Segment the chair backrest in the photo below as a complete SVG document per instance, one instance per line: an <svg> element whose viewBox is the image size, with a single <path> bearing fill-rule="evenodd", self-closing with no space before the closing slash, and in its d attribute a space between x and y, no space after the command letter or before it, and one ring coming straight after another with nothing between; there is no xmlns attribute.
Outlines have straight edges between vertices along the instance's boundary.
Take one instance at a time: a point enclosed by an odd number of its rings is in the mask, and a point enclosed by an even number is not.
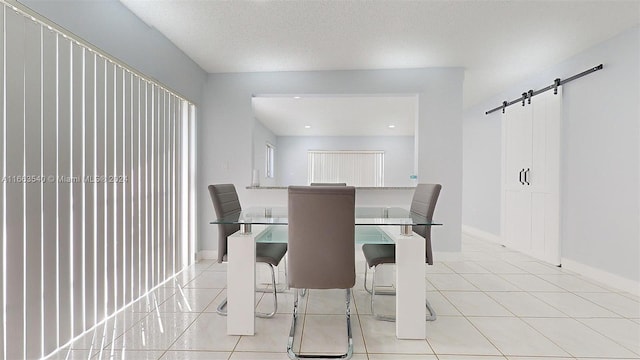
<svg viewBox="0 0 640 360"><path fill-rule="evenodd" d="M208 188L215 212L218 218L238 216L242 210L234 184L219 184L217 185L209 185ZM227 237L240 229L240 224L218 224L218 262L221 263L227 253Z"/></svg>
<svg viewBox="0 0 640 360"><path fill-rule="evenodd" d="M441 184L417 184L412 201L410 211L424 217L431 222L435 208L442 186ZM426 261L429 265L433 265L433 261L431 241L431 226L413 226L413 231L424 237L426 241Z"/></svg>
<svg viewBox="0 0 640 360"><path fill-rule="evenodd" d="M353 287L355 283L355 188L344 186L289 186L288 191L288 282L290 287L295 288L320 289L347 289Z"/></svg>
<svg viewBox="0 0 640 360"><path fill-rule="evenodd" d="M348 184L344 183L311 183L310 186L345 186Z"/></svg>

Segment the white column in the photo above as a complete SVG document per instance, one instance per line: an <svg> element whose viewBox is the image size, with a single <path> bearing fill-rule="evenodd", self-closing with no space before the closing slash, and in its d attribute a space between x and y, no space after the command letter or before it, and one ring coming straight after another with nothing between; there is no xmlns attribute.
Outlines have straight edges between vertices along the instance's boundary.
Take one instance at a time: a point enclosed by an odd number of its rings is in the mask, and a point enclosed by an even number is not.
<svg viewBox="0 0 640 360"><path fill-rule="evenodd" d="M393 227L384 231L396 242L396 338L401 339L426 339L426 285L424 273L425 255L425 239L415 233L410 236L401 235L399 227Z"/></svg>
<svg viewBox="0 0 640 360"><path fill-rule="evenodd" d="M266 228L265 226L252 225L252 234L242 234L238 232L228 237L227 293L227 335L255 335L255 293L256 267L255 238L261 234Z"/></svg>

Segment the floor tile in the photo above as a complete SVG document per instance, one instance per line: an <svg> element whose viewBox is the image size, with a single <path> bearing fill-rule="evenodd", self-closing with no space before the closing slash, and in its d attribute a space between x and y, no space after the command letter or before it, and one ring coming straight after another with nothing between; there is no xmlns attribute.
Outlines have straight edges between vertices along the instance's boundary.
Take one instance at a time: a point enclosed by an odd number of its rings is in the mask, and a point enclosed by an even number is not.
<svg viewBox="0 0 640 360"><path fill-rule="evenodd" d="M428 291L426 296L430 304L438 316L463 316L453 304L439 292L435 291Z"/></svg>
<svg viewBox="0 0 640 360"><path fill-rule="evenodd" d="M158 287L152 290L147 294L136 301L131 305L126 308L131 311L145 313L149 313L155 310L159 305L163 304L166 300L174 295L177 290L176 287L167 283L167 286Z"/></svg>
<svg viewBox="0 0 640 360"><path fill-rule="evenodd" d="M368 360L438 360L438 356L437 358L436 355L428 355L394 354L380 354L368 353Z"/></svg>
<svg viewBox="0 0 640 360"><path fill-rule="evenodd" d="M570 355L550 340L542 335L531 326L519 318L478 317L469 319L482 333L485 336L505 355L514 355L553 356L566 356Z"/></svg>
<svg viewBox="0 0 640 360"><path fill-rule="evenodd" d="M638 355L622 347L617 343L605 337L583 324L574 319L555 319L529 318L524 320L547 337L571 355L577 357L588 357L592 356L597 357L612 358L637 357Z"/></svg>
<svg viewBox="0 0 640 360"><path fill-rule="evenodd" d="M572 360L576 359L572 357L543 357L545 358L539 357L530 357L512 356L508 356L507 359L510 360ZM592 360L599 360L597 359L589 359ZM600 359L603 360L605 359Z"/></svg>
<svg viewBox="0 0 640 360"><path fill-rule="evenodd" d="M592 319L579 319L579 321L599 333L602 334L615 342L634 352L640 356L640 324L639 324L627 319L594 318Z"/></svg>
<svg viewBox="0 0 640 360"><path fill-rule="evenodd" d="M438 358L440 360L506 360L506 357L500 356L472 356L450 355L439 355ZM548 358L543 359L546 360L548 360Z"/></svg>
<svg viewBox="0 0 640 360"><path fill-rule="evenodd" d="M115 341L113 348L118 349L143 350L166 350L191 324L196 318L198 314L186 313L182 313L177 316L173 314L151 314L140 321Z"/></svg>
<svg viewBox="0 0 640 360"><path fill-rule="evenodd" d="M153 351L137 350L117 349L111 352L106 350L101 354L95 355L91 358L97 360L101 359L116 360L134 359L137 360L156 360L161 358L164 352L165 351Z"/></svg>
<svg viewBox="0 0 640 360"><path fill-rule="evenodd" d="M425 340L401 340L396 338L395 333L395 323L391 322L377 320L371 316L366 315L359 316L361 324L367 352L372 353L415 354L433 354L433 352Z"/></svg>
<svg viewBox="0 0 640 360"><path fill-rule="evenodd" d="M293 314L293 309L294 297L292 288L281 292L277 292L277 305L278 303L277 312L279 314ZM257 301L256 311L266 313L271 313L274 309L274 297L272 292L265 292ZM298 304L299 308L299 312L306 312L307 297L299 296L299 300Z"/></svg>
<svg viewBox="0 0 640 360"><path fill-rule="evenodd" d="M454 273L454 270L447 266L445 262L438 262L434 261L434 264L425 267L425 271L427 274L444 273Z"/></svg>
<svg viewBox="0 0 640 360"><path fill-rule="evenodd" d="M228 360L231 353L227 352L214 352L192 351L167 351L160 360Z"/></svg>
<svg viewBox="0 0 640 360"><path fill-rule="evenodd" d="M452 291L451 292L443 291L442 293L464 316L511 316L514 315L486 294L482 292Z"/></svg>
<svg viewBox="0 0 640 360"><path fill-rule="evenodd" d="M564 274L543 274L537 276L568 291L573 292L606 292L607 290L591 282L584 280L580 276Z"/></svg>
<svg viewBox="0 0 640 360"><path fill-rule="evenodd" d="M311 290L307 291L307 301L306 314L320 314L327 315L332 314L336 315L345 314L346 308L346 294L345 290L339 289L331 289L327 290Z"/></svg>
<svg viewBox="0 0 640 360"><path fill-rule="evenodd" d="M477 288L482 291L519 291L520 289L515 285L507 281L501 277L495 274L462 274L463 277Z"/></svg>
<svg viewBox="0 0 640 360"><path fill-rule="evenodd" d="M72 349L90 349L94 352L96 352L111 345L112 342L148 315L147 313L140 313L129 311L125 309L102 324L95 327L92 331L88 332L83 336L72 343Z"/></svg>
<svg viewBox="0 0 640 360"><path fill-rule="evenodd" d="M197 318L175 342L171 347L171 350L194 350L229 351L233 351L241 336L231 336L226 334L226 318L215 313L202 313Z"/></svg>
<svg viewBox="0 0 640 360"><path fill-rule="evenodd" d="M459 274L475 274L488 273L489 271L476 263L471 261L450 261L445 263L445 264L455 272Z"/></svg>
<svg viewBox="0 0 640 360"><path fill-rule="evenodd" d="M396 307L395 309L396 295L376 295L375 300L375 310L377 314L386 315L395 315ZM354 292L354 296L356 303L358 313L363 315L367 314L371 314L371 296L368 292L364 291L358 291Z"/></svg>
<svg viewBox="0 0 640 360"><path fill-rule="evenodd" d="M566 292L556 293L558 292L537 292L532 294L543 301L566 314L572 317L618 317L620 316L602 307L582 298L575 294Z"/></svg>
<svg viewBox="0 0 640 360"><path fill-rule="evenodd" d="M566 317L569 316L527 292L488 292L487 295L491 297L518 317Z"/></svg>
<svg viewBox="0 0 640 360"><path fill-rule="evenodd" d="M172 286L176 283L182 286L192 280L197 276L203 271L196 268L190 267L188 267L182 271L178 274L176 276L173 284L169 284ZM193 265L197 265L197 263Z"/></svg>
<svg viewBox="0 0 640 360"><path fill-rule="evenodd" d="M609 293L580 293L579 296L616 313L624 317L631 318L640 319L640 302L620 294L608 292Z"/></svg>
<svg viewBox="0 0 640 360"><path fill-rule="evenodd" d="M204 270L208 269L217 263L216 259L200 259L200 260L196 262L193 266L194 269Z"/></svg>
<svg viewBox="0 0 640 360"><path fill-rule="evenodd" d="M555 291L560 292L564 291L563 289L542 279L535 275L527 274L502 274L501 277L506 280L512 283L518 287L522 290L527 291Z"/></svg>
<svg viewBox="0 0 640 360"><path fill-rule="evenodd" d="M218 310L217 309L222 303L226 298L226 289L216 289L220 291L216 298L205 308L203 312L207 312L214 313ZM255 295L255 301L257 307L259 304L264 294L260 292L256 292Z"/></svg>
<svg viewBox="0 0 640 360"><path fill-rule="evenodd" d="M277 352L286 350L287 342L292 318L292 314L277 314L270 318L256 318L256 330L254 336L242 336L235 348L236 351L261 352Z"/></svg>
<svg viewBox="0 0 640 360"><path fill-rule="evenodd" d="M459 274L429 274L427 278L434 285L437 290L443 291L450 290L471 291L478 290L476 287Z"/></svg>
<svg viewBox="0 0 640 360"><path fill-rule="evenodd" d="M288 360L290 359L286 353L286 345L285 350L278 353L251 352L234 352L228 360Z"/></svg>
<svg viewBox="0 0 640 360"><path fill-rule="evenodd" d="M475 263L486 269L492 273L499 274L526 274L526 271L511 264L503 261L494 261L479 261Z"/></svg>
<svg viewBox="0 0 640 360"><path fill-rule="evenodd" d="M302 333L300 352L304 354L344 354L347 350L347 328L345 315L311 315L307 314L301 327ZM359 321L357 316L351 316L351 322L354 353L366 353ZM287 327L286 336L289 332L289 328ZM287 344L285 339L281 344Z"/></svg>
<svg viewBox="0 0 640 360"><path fill-rule="evenodd" d="M227 279L226 278L226 272L210 271L203 271L191 281L185 284L185 288L225 288Z"/></svg>
<svg viewBox="0 0 640 360"><path fill-rule="evenodd" d="M158 311L162 313L169 312L169 313L184 312L193 312L198 313L204 311L220 293L223 289L211 289L189 288L179 289L178 287L175 294L158 307Z"/></svg>
<svg viewBox="0 0 640 360"><path fill-rule="evenodd" d="M453 317L439 316L437 320L427 324L427 340L436 354L476 355L501 355L496 347L488 341L484 335L465 318L461 317Z"/></svg>

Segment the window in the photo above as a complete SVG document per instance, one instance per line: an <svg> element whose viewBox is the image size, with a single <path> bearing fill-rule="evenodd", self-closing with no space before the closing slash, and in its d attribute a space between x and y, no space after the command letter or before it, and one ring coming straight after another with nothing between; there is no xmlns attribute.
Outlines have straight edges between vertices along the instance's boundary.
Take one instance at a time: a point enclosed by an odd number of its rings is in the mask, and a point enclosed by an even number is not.
<svg viewBox="0 0 640 360"><path fill-rule="evenodd" d="M266 145L265 170L265 177L268 178L274 178L274 159L275 147L271 144L267 143Z"/></svg>
<svg viewBox="0 0 640 360"><path fill-rule="evenodd" d="M370 151L366 150L358 151L323 151L313 150L308 152L308 177L309 183L316 182L323 183L340 182L344 182L351 186L370 186L377 187L384 186L384 151Z"/></svg>

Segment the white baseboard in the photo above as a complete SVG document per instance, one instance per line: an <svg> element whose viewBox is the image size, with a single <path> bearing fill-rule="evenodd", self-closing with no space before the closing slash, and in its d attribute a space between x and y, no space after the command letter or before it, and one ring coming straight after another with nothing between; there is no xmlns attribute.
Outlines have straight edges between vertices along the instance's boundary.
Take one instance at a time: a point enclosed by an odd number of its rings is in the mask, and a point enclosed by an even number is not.
<svg viewBox="0 0 640 360"><path fill-rule="evenodd" d="M216 260L217 258L217 250L200 250L197 254L197 261L204 260L209 260L211 259Z"/></svg>
<svg viewBox="0 0 640 360"><path fill-rule="evenodd" d="M471 226L466 225L462 225L462 233L467 235L499 244L502 244L502 240L500 236L495 234L484 231Z"/></svg>
<svg viewBox="0 0 640 360"><path fill-rule="evenodd" d="M562 258L561 262L562 264L562 268L567 269L594 280L602 283L606 285L635 295L640 297L640 283L602 270L565 258Z"/></svg>

